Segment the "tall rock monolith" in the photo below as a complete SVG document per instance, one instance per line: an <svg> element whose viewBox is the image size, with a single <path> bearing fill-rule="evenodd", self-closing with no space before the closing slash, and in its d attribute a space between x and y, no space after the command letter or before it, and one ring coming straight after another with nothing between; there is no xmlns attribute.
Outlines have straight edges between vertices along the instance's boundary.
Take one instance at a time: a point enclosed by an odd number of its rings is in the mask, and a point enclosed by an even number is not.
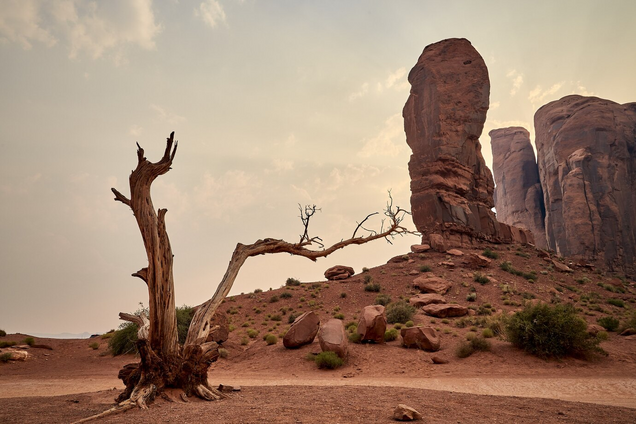
<svg viewBox="0 0 636 424"><path fill-rule="evenodd" d="M532 236L529 232L498 223L492 210L494 206L493 196L494 184L491 172L486 166L482 156L479 138L482 132L489 104L490 85L487 68L482 58L467 39L447 39L426 47L408 77L411 87L410 95L403 109L406 137L412 153L409 163L409 171L411 178L411 209L415 226L425 236L440 233L453 245L470 245L475 238L496 241L531 241Z"/></svg>
<svg viewBox="0 0 636 424"><path fill-rule="evenodd" d="M545 212L543 193L539 177L538 167L530 140L529 133L524 127L510 127L493 130L489 132L493 157L493 171L495 184L494 199L497 216L497 220L504 223L526 229L532 232L537 247L544 249L547 247L544 224Z"/></svg>
<svg viewBox="0 0 636 424"><path fill-rule="evenodd" d="M546 209L546 233L548 246L559 254L600 260L613 270L621 270L632 275L636 274L636 103L620 104L599 98L570 95L541 107L535 114L536 142L540 177L542 182Z"/></svg>

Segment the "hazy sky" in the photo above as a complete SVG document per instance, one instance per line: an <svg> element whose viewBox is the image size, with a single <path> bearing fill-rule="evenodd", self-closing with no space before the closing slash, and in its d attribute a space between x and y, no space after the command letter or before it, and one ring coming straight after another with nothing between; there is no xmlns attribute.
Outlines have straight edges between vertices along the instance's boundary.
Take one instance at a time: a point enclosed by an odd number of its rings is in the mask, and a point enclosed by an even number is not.
<svg viewBox="0 0 636 424"><path fill-rule="evenodd" d="M150 161L161 158L167 136L174 130L180 146L171 171L153 184L154 206L168 209L167 225L175 256L176 303L196 305L212 296L237 242L250 243L265 236L295 241L301 232L297 204L316 203L322 210L313 223L312 233L331 243L350 236L358 219L384 207L390 188L398 205L409 207L408 147L405 142L401 112L410 91L406 76L426 45L451 37L467 37L486 60L491 80L491 107L481 140L487 163L491 164L488 130L504 126L523 125L532 132L533 111L547 102L571 93L595 95L622 103L636 100L636 1L445 1L108 0L0 0L0 328L13 333L103 332L118 326L118 311L134 311L140 301L148 304L144 282L129 275L148 263L132 211L113 200L110 186L128 194L128 175L136 165L135 142L142 144ZM330 265L377 266L419 241L413 236L390 245L381 241L340 252L315 264L303 258L271 256L250 259L241 272L232 293L280 287L288 276L314 282Z"/></svg>

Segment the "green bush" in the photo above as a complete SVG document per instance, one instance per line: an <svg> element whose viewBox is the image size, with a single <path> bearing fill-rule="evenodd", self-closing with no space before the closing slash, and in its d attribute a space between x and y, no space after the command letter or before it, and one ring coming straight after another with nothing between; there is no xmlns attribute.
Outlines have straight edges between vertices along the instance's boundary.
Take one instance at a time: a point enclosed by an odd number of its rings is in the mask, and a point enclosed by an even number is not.
<svg viewBox="0 0 636 424"><path fill-rule="evenodd" d="M138 327L135 323L127 322L120 325L119 329L114 332L112 337L109 339L108 344L109 349L112 355L115 356L137 352L136 344L137 340Z"/></svg>
<svg viewBox="0 0 636 424"><path fill-rule="evenodd" d="M0 348L4 348L13 346L17 344L16 342L12 341L0 341Z"/></svg>
<svg viewBox="0 0 636 424"><path fill-rule="evenodd" d="M597 321L599 325L600 325L608 331L612 331L610 332L616 331L619 327L620 323L618 319L613 317L607 316L605 317L599 318Z"/></svg>
<svg viewBox="0 0 636 424"><path fill-rule="evenodd" d="M90 344L89 343L89 347L93 349L93 350L97 350L99 347L99 343L95 342L94 342Z"/></svg>
<svg viewBox="0 0 636 424"><path fill-rule="evenodd" d="M607 303L612 305L615 306L623 308L624 307L624 303L623 300L619 299L609 299L608 298Z"/></svg>
<svg viewBox="0 0 636 424"><path fill-rule="evenodd" d="M391 303L387 306L386 311L387 322L392 324L397 323L405 323L410 320L411 320L416 311L415 307L404 301L400 301Z"/></svg>
<svg viewBox="0 0 636 424"><path fill-rule="evenodd" d="M247 336L253 339L258 335L258 331L254 329L248 329L246 332Z"/></svg>
<svg viewBox="0 0 636 424"><path fill-rule="evenodd" d="M377 296L375 300L375 304L378 305L387 306L391 301L391 297L387 294L381 294Z"/></svg>
<svg viewBox="0 0 636 424"><path fill-rule="evenodd" d="M335 369L343 365L344 361L335 353L330 351L326 351L320 353L313 358L318 367L322 369Z"/></svg>
<svg viewBox="0 0 636 424"><path fill-rule="evenodd" d="M473 302L475 301L477 296L476 293L472 292L474 293L469 293L466 298L467 301Z"/></svg>
<svg viewBox="0 0 636 424"><path fill-rule="evenodd" d="M372 282L373 278L370 274L365 274L363 278L365 284L368 284Z"/></svg>
<svg viewBox="0 0 636 424"><path fill-rule="evenodd" d="M380 284L378 283L369 283L364 286L364 290L368 292L380 292L381 288Z"/></svg>
<svg viewBox="0 0 636 424"><path fill-rule="evenodd" d="M280 296L281 299L288 299L293 297L292 293L288 291L285 291L281 293Z"/></svg>
<svg viewBox="0 0 636 424"><path fill-rule="evenodd" d="M218 351L220 357L226 359L229 355L229 353L227 349L223 348L219 348Z"/></svg>
<svg viewBox="0 0 636 424"><path fill-rule="evenodd" d="M254 290L254 292L255 294L260 293L264 292L263 291L262 289L258 288Z"/></svg>
<svg viewBox="0 0 636 424"><path fill-rule="evenodd" d="M482 332L482 337L488 339L486 338L490 338L494 337L494 333L492 329L490 328L485 328Z"/></svg>
<svg viewBox="0 0 636 424"><path fill-rule="evenodd" d="M473 275L473 279L474 281L480 283L478 284L484 285L491 281L489 279L489 278L479 272L475 272Z"/></svg>
<svg viewBox="0 0 636 424"><path fill-rule="evenodd" d="M247 345L249 343L249 339L248 338L244 336L245 337L242 337L241 341L241 345Z"/></svg>
<svg viewBox="0 0 636 424"><path fill-rule="evenodd" d="M187 334L194 314L194 310L191 306L184 305L180 307L176 307L176 310L178 338L180 344L184 344L187 337Z"/></svg>
<svg viewBox="0 0 636 424"><path fill-rule="evenodd" d="M431 272L432 269L431 268L429 265L421 265L419 269L420 272Z"/></svg>
<svg viewBox="0 0 636 424"><path fill-rule="evenodd" d="M362 339L362 334L361 336L358 332L357 334L357 326L356 326L354 331L349 334L348 336L348 340L353 343L361 343Z"/></svg>
<svg viewBox="0 0 636 424"><path fill-rule="evenodd" d="M341 292L340 296L341 298L345 298L347 297L347 293L345 292Z"/></svg>
<svg viewBox="0 0 636 424"><path fill-rule="evenodd" d="M301 315L301 313L290 313L289 317L288 318L288 323L291 324L295 321L295 319Z"/></svg>
<svg viewBox="0 0 636 424"><path fill-rule="evenodd" d="M7 334L4 330L0 329L0 337L5 337Z"/></svg>
<svg viewBox="0 0 636 424"><path fill-rule="evenodd" d="M512 266L511 262L505 261L500 264L501 269L514 275L520 276L532 282L536 282L538 278L536 272L532 271L528 273L517 269Z"/></svg>
<svg viewBox="0 0 636 424"><path fill-rule="evenodd" d="M384 341L387 342L393 341L397 339L398 335L399 334L397 329L393 328L391 329L386 331L384 335Z"/></svg>
<svg viewBox="0 0 636 424"><path fill-rule="evenodd" d="M272 345L277 343L278 339L278 338L276 335L272 334L267 334L264 338L265 341L267 345Z"/></svg>
<svg viewBox="0 0 636 424"><path fill-rule="evenodd" d="M270 303L274 303L279 301L279 297L276 295L272 295L269 301Z"/></svg>
<svg viewBox="0 0 636 424"><path fill-rule="evenodd" d="M300 286L301 284L302 283L298 280L294 278L290 277L291 278L287 278L285 285L288 286Z"/></svg>
<svg viewBox="0 0 636 424"><path fill-rule="evenodd" d="M473 335L469 341L461 341L456 350L456 356L460 358L465 358L471 355L477 351L491 351L491 345L489 341L481 337Z"/></svg>
<svg viewBox="0 0 636 424"><path fill-rule="evenodd" d="M535 305L528 305L521 311L514 314L507 323L506 330L508 340L514 345L532 354L543 358L554 357L562 357L568 355L588 355L596 353L603 353L602 349L598 346L599 340L589 337L587 333L587 324L583 319L577 316L575 308L569 304L558 304L554 306L542 303Z"/></svg>
<svg viewBox="0 0 636 424"><path fill-rule="evenodd" d="M414 326L414 322L412 320L410 320L408 321L403 325L407 328L410 328Z"/></svg>
<svg viewBox="0 0 636 424"><path fill-rule="evenodd" d="M337 313L332 316L336 319L344 320L345 319L345 315L341 313Z"/></svg>
<svg viewBox="0 0 636 424"><path fill-rule="evenodd" d="M12 359L12 354L8 352L0 354L0 362L5 363Z"/></svg>
<svg viewBox="0 0 636 424"><path fill-rule="evenodd" d="M33 337L28 337L23 340L23 343L29 345L29 346L33 346L35 343L35 341Z"/></svg>
<svg viewBox="0 0 636 424"><path fill-rule="evenodd" d="M489 247L482 252L482 255L488 258L493 259L498 259L499 257L498 253L492 251Z"/></svg>

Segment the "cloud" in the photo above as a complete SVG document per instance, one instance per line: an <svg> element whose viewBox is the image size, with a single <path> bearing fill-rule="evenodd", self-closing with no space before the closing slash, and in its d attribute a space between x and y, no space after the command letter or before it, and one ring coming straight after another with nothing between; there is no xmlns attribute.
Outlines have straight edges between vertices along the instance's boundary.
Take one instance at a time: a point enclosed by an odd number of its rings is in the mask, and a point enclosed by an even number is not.
<svg viewBox="0 0 636 424"><path fill-rule="evenodd" d="M511 79L512 84L512 88L509 95L513 96L517 93L523 84L523 81L524 75L519 73L515 70L514 69L512 70L506 74L507 77Z"/></svg>
<svg viewBox="0 0 636 424"><path fill-rule="evenodd" d="M199 8L194 11L195 16L201 18L205 24L207 24L210 28L214 28L220 23L226 23L226 16L222 6L217 0L208 0L200 3Z"/></svg>
<svg viewBox="0 0 636 424"><path fill-rule="evenodd" d="M366 81L357 92L351 94L348 99L351 102L357 99L366 95L369 91L369 85Z"/></svg>
<svg viewBox="0 0 636 424"><path fill-rule="evenodd" d="M378 134L370 139L366 139L363 148L358 152L358 156L362 158L368 158L372 156L385 156L396 157L406 146L402 115L398 113L388 118Z"/></svg>
<svg viewBox="0 0 636 424"><path fill-rule="evenodd" d="M85 54L94 59L110 56L117 64L126 63L126 47L135 46L147 50L156 49L155 39L162 29L160 25L156 23L151 0L113 0L98 2L86 0L63 0L52 2L41 0L12 0L7 4L3 4L3 10L0 16L0 40L7 42L16 42L26 49L30 49L33 42L40 42L49 48L61 39L68 48L70 58L75 59Z"/></svg>
<svg viewBox="0 0 636 424"><path fill-rule="evenodd" d="M392 89L399 92L404 91L409 89L410 85L408 81L405 77L407 74L406 68L402 67L390 73L389 74L384 81L378 81L374 82L376 92L381 93L388 89ZM351 102L368 94L370 85L368 82L364 82L359 90L351 94L348 99Z"/></svg>
<svg viewBox="0 0 636 424"><path fill-rule="evenodd" d="M0 42L5 43L17 43L27 50L31 49L34 42L39 42L49 47L55 45L57 41L55 37L46 29L41 26L42 22L40 14L40 2L36 0L9 0L3 2L0 17Z"/></svg>
<svg viewBox="0 0 636 424"><path fill-rule="evenodd" d="M134 137L138 137L142 134L143 130L143 128L138 125L134 124L129 130L129 134Z"/></svg>
<svg viewBox="0 0 636 424"><path fill-rule="evenodd" d="M185 122L186 118L167 111L162 107L151 103L150 108L157 113L157 118L162 121L164 121L170 124L175 125Z"/></svg>
<svg viewBox="0 0 636 424"><path fill-rule="evenodd" d="M564 82L560 82L554 84L549 88L545 90L539 85L529 92L528 99L533 105L541 104L545 104L545 100L552 96L559 91L564 84Z"/></svg>
<svg viewBox="0 0 636 424"><path fill-rule="evenodd" d="M194 189L193 201L195 202L194 209L203 211L204 214L215 219L221 219L229 221L255 203L261 190L263 184L262 179L255 175L246 172L242 170L231 170L217 178L213 177L210 173L206 173L203 177L203 181Z"/></svg>

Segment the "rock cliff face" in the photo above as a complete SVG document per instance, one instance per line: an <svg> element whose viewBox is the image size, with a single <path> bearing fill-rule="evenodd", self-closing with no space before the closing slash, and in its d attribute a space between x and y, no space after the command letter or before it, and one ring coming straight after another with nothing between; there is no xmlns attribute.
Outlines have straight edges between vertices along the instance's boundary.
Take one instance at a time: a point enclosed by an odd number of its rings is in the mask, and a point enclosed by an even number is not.
<svg viewBox="0 0 636 424"><path fill-rule="evenodd" d="M536 246L543 249L547 247L544 223L545 212L543 194L539 176L538 168L530 141L529 132L521 127L509 127L490 131L494 178L495 182L494 199L498 220L504 223L526 229L532 232Z"/></svg>
<svg viewBox="0 0 636 424"><path fill-rule="evenodd" d="M447 39L426 47L408 77L412 86L410 94L403 110L407 142L412 150L409 166L411 181L411 208L416 228L425 235L441 232L453 245L471 244L473 237L496 241L528 241L529 233L498 223L492 210L494 184L491 173L484 162L479 141L488 110L490 85L487 68L481 56L466 39Z"/></svg>
<svg viewBox="0 0 636 424"><path fill-rule="evenodd" d="M633 274L636 270L636 103L620 104L597 98L572 95L547 104L538 110L535 115L536 140L539 171L543 187L546 210L546 232L548 246L561 254L568 256L600 259L612 269L621 270Z"/></svg>

